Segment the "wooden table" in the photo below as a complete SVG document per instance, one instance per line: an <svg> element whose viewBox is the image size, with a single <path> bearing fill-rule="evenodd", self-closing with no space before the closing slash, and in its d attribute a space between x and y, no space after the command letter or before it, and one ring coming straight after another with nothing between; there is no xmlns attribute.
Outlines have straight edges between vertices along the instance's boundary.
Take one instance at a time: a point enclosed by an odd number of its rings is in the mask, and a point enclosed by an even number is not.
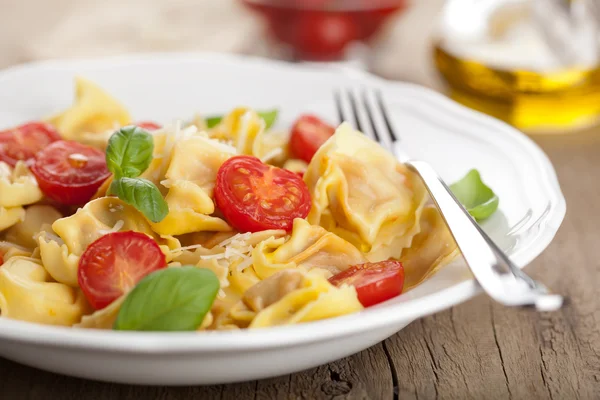
<svg viewBox="0 0 600 400"><path fill-rule="evenodd" d="M568 205L567 216L556 238L547 250L526 269L529 273L570 298L570 303L559 312L548 314L505 308L494 303L484 295L444 312L416 321L391 338L358 354L336 362L300 373L273 379L230 385L173 388L133 386L101 383L55 375L0 359L0 399L128 399L137 400L158 398L167 400L200 398L213 399L319 399L323 398L376 399L539 399L600 399L600 228L600 128L570 136L536 137L536 141L548 154L556 168ZM0 42L0 66L36 58L11 42ZM435 81L422 74L423 68L408 68L397 75L435 87ZM0 24L0 37L22 30L14 21L20 18L9 18L13 25ZM24 17L28 1L14 2L10 12ZM413 13L427 21L423 6ZM73 0L59 0L64 7L73 4Z"/></svg>

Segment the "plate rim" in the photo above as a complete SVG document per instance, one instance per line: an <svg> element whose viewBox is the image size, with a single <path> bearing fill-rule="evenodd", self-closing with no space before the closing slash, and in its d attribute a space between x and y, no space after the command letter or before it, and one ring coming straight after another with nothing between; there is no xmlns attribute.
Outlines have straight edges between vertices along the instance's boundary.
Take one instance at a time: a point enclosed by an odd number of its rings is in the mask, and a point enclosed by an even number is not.
<svg viewBox="0 0 600 400"><path fill-rule="evenodd" d="M0 318L0 340L4 341L92 351L153 354L203 352L257 351L279 347L297 346L344 336L356 334L387 326L417 319L457 305L483 292L473 278L417 299L373 308L356 313L334 318L290 326L281 326L250 330L203 332L119 332L104 330L52 326L4 318ZM369 83L391 85L409 90L417 96L430 101L445 112L460 116L471 123L499 132L531 155L542 182L542 186L549 199L551 207L539 221L543 226L535 240L526 248L527 252L520 255L517 263L522 267L534 260L549 245L563 222L566 212L566 203L555 170L546 154L533 140L514 128L492 117L470 109L452 101L442 94L417 84L390 81L343 64L318 65L311 63L303 63L292 65L282 61L266 59L261 57L227 53L151 52L93 58L48 59L16 65L0 70L0 84L12 75L35 69L69 67L80 65L92 65L109 66L121 63L166 61L170 63L201 61L208 61L234 63L247 62L288 69L334 70Z"/></svg>

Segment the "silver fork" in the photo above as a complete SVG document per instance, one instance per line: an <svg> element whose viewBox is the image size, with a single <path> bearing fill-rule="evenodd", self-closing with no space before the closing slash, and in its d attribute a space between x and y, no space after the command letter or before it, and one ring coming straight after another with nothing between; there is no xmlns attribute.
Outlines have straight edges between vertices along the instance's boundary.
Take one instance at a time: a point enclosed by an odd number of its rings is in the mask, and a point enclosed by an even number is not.
<svg viewBox="0 0 600 400"><path fill-rule="evenodd" d="M340 122L346 121L391 152L401 161L420 176L434 202L440 211L466 262L478 283L488 295L501 304L508 306L533 306L540 311L555 311L563 305L563 297L549 292L543 284L534 280L517 267L483 230L459 202L432 167L427 162L412 160L401 150L399 145L400 139L393 127L387 112L381 92L367 89L341 89L333 92Z"/></svg>

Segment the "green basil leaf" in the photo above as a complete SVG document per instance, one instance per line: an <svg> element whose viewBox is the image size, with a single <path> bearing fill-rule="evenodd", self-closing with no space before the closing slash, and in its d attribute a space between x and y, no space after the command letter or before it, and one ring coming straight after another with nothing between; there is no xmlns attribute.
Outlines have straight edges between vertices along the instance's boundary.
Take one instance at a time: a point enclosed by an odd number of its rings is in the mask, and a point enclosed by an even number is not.
<svg viewBox="0 0 600 400"><path fill-rule="evenodd" d="M258 112L258 115L265 121L265 125L266 129L270 129L276 120L278 115L278 109L273 109L273 110ZM212 116L205 119L208 128L212 128L219 124L222 120L224 116Z"/></svg>
<svg viewBox="0 0 600 400"><path fill-rule="evenodd" d="M137 177L145 171L151 163L152 159L154 145L152 136L146 131L136 126L127 126L118 130L110 137L106 153L106 160L108 168L116 178L124 177L133 178Z"/></svg>
<svg viewBox="0 0 600 400"><path fill-rule="evenodd" d="M272 109L274 110L260 112L258 113L261 118L265 121L265 127L266 129L270 129L272 127L276 120L278 116L278 110L276 109Z"/></svg>
<svg viewBox="0 0 600 400"><path fill-rule="evenodd" d="M211 307L220 287L218 278L211 270L189 266L174 267L158 270L144 277L127 296L121 307L114 325L114 329L119 330L152 331L192 331L198 328Z"/></svg>
<svg viewBox="0 0 600 400"><path fill-rule="evenodd" d="M222 121L223 117L224 116L211 116L213 117L209 117L205 118L205 121L208 128L213 128L219 124Z"/></svg>
<svg viewBox="0 0 600 400"><path fill-rule="evenodd" d="M111 184L108 193L116 195L125 202L133 206L147 217L151 221L156 223L161 221L168 215L168 206L162 195L156 185L150 181L142 178L130 178L124 177L114 180Z"/></svg>
<svg viewBox="0 0 600 400"><path fill-rule="evenodd" d="M472 216L478 221L482 221L489 217L497 210L499 203L499 199L492 189L485 184L482 180L480 174L477 170L472 169L460 180L449 186L456 197Z"/></svg>

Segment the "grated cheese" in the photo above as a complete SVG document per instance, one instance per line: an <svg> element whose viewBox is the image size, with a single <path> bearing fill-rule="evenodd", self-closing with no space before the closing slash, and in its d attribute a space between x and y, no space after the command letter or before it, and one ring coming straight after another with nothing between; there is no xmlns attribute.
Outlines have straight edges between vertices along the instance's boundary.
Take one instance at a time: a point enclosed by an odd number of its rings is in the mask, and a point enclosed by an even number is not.
<svg viewBox="0 0 600 400"><path fill-rule="evenodd" d="M215 259L217 260L222 259L226 259L227 258L225 254L226 253L217 253L219 254L205 255L200 256L200 259L205 260Z"/></svg>
<svg viewBox="0 0 600 400"><path fill-rule="evenodd" d="M239 154L238 153L238 152L234 145L233 146L233 141L229 140L222 140L218 139L210 138L207 137L206 139L219 150L226 153L233 155Z"/></svg>
<svg viewBox="0 0 600 400"><path fill-rule="evenodd" d="M283 150L280 148L275 148L270 151L262 157L261 156L261 160L263 163L267 163L276 157L282 154L283 154Z"/></svg>
<svg viewBox="0 0 600 400"><path fill-rule="evenodd" d="M235 256L243 258L245 255L243 252L230 246L225 248L225 254L224 252L225 258L230 259L234 257Z"/></svg>
<svg viewBox="0 0 600 400"><path fill-rule="evenodd" d="M235 267L238 271L242 271L252 265L253 260L251 255L255 247L247 243L252 238L252 234L248 232L246 233L239 233L231 237L224 240L212 248L223 248L222 252L215 254L210 254L200 255L198 259L205 260L215 260L222 266L227 267L236 265ZM175 253L187 250L192 250L206 247L197 244L170 250L171 253Z"/></svg>
<svg viewBox="0 0 600 400"><path fill-rule="evenodd" d="M238 272L241 272L252 265L253 261L254 260L250 257L246 257L241 263L236 266L236 268Z"/></svg>
<svg viewBox="0 0 600 400"><path fill-rule="evenodd" d="M33 238L36 242L40 236L43 236L46 241L52 240L53 241L60 245L61 245L65 244L63 240L58 236L52 232L45 231L41 231L33 235Z"/></svg>
<svg viewBox="0 0 600 400"><path fill-rule="evenodd" d="M109 206L109 211L115 213L113 212L122 211L124 210L124 206L122 205L115 205L114 207L112 203L110 203Z"/></svg>
<svg viewBox="0 0 600 400"><path fill-rule="evenodd" d="M182 132L182 137L183 139L187 139L194 135L198 132L198 128L194 125L193 125L186 127Z"/></svg>
<svg viewBox="0 0 600 400"><path fill-rule="evenodd" d="M110 234L111 233L118 232L124 225L124 220L118 220L112 228L108 230L99 230L98 232L102 235Z"/></svg>
<svg viewBox="0 0 600 400"><path fill-rule="evenodd" d="M171 188L172 185L174 181L170 179L166 179L159 182L163 187L167 188Z"/></svg>
<svg viewBox="0 0 600 400"><path fill-rule="evenodd" d="M246 241L250 239L251 237L251 233L249 232L245 232L247 233L239 233L231 237L224 240L218 244L217 245L217 246L224 247L236 240L241 241Z"/></svg>
<svg viewBox="0 0 600 400"><path fill-rule="evenodd" d="M179 251L194 250L199 248L203 248L203 246L199 244L195 245L193 245L181 247L175 249L169 250L172 253L181 252Z"/></svg>

